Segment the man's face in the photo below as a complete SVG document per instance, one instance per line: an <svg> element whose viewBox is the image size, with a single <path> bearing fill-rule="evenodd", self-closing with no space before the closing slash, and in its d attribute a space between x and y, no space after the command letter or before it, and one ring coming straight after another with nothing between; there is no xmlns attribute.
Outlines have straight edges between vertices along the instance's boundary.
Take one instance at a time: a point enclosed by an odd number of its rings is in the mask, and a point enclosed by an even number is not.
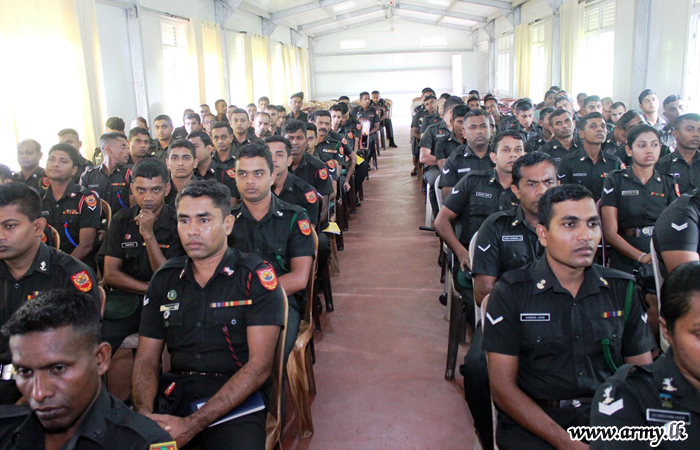
<svg viewBox="0 0 700 450"><path fill-rule="evenodd" d="M586 107L586 113L589 114L595 112L603 113L602 105L602 102L598 101L590 101Z"/></svg>
<svg viewBox="0 0 700 450"><path fill-rule="evenodd" d="M537 233L541 244L546 247L549 260L572 269L578 269L591 266L601 237L600 221L594 200L590 197L575 201L569 200L558 203L552 206L551 219L548 230L541 224L537 225Z"/></svg>
<svg viewBox="0 0 700 450"><path fill-rule="evenodd" d="M254 122L256 114L257 114L257 109L253 104L252 106L248 106L246 109L246 111L248 115L249 122L252 123Z"/></svg>
<svg viewBox="0 0 700 450"><path fill-rule="evenodd" d="M520 200L521 205L526 212L536 216L538 213L538 203L541 196L550 188L557 184L557 175L556 168L550 163L545 161L533 166L526 167L522 167L522 176L517 186L513 184L512 190Z"/></svg>
<svg viewBox="0 0 700 450"><path fill-rule="evenodd" d="M258 104L258 110L261 111L265 111L269 103L265 101L259 101Z"/></svg>
<svg viewBox="0 0 700 450"><path fill-rule="evenodd" d="M579 94L577 97L577 102L579 109L586 109L584 108L584 104L586 97L586 95L584 94Z"/></svg>
<svg viewBox="0 0 700 450"><path fill-rule="evenodd" d="M17 205L11 204L0 208L0 260L10 261L25 255L43 234L46 221L42 218L30 221L28 217L20 212Z"/></svg>
<svg viewBox="0 0 700 450"><path fill-rule="evenodd" d="M467 104L467 106L471 109L478 109L481 107L480 102L478 99L470 99Z"/></svg>
<svg viewBox="0 0 700 450"><path fill-rule="evenodd" d="M562 99L557 102L555 107L557 108L555 109L564 109L568 111L573 115L574 111L573 104L567 99Z"/></svg>
<svg viewBox="0 0 700 450"><path fill-rule="evenodd" d="M301 155L304 151L306 147L307 142L306 135L302 129L299 129L294 132L285 134L285 138L289 140L291 144L292 148L291 153L293 157Z"/></svg>
<svg viewBox="0 0 700 450"><path fill-rule="evenodd" d="M274 173L278 175L282 174L288 171L288 169L292 162L292 158L291 153L288 157L285 144L281 142L270 142L268 146L272 155L273 163Z"/></svg>
<svg viewBox="0 0 700 450"><path fill-rule="evenodd" d="M279 111L278 110L277 121L277 128L282 128L286 120L286 118L284 115L279 113Z"/></svg>
<svg viewBox="0 0 700 450"><path fill-rule="evenodd" d="M664 115L668 120L669 122L674 123L680 115L684 114L686 109L684 102L680 99L675 101L667 104L664 108Z"/></svg>
<svg viewBox="0 0 700 450"><path fill-rule="evenodd" d="M556 98L556 93L551 93L545 97L545 101L544 102L546 107L554 106L554 102Z"/></svg>
<svg viewBox="0 0 700 450"><path fill-rule="evenodd" d="M548 130L547 124L549 123L549 118L551 114L551 113L547 114L540 114L540 117L538 121L538 125L544 129L546 129Z"/></svg>
<svg viewBox="0 0 700 450"><path fill-rule="evenodd" d="M268 108L264 111L269 114L271 127L274 125L276 128L278 116L278 112L276 108Z"/></svg>
<svg viewBox="0 0 700 450"><path fill-rule="evenodd" d="M129 146L127 140L121 137L117 137L117 138L107 141L104 151L104 153L108 155L112 158L119 164L125 164L128 162L129 152Z"/></svg>
<svg viewBox="0 0 700 450"><path fill-rule="evenodd" d="M238 135L242 135L246 133L249 126L249 119L247 113L236 113L231 116L230 122L234 132L234 134Z"/></svg>
<svg viewBox="0 0 700 450"><path fill-rule="evenodd" d="M686 313L676 320L673 333L669 333L667 328L665 319L661 317L661 326L664 336L672 346L674 355L674 360L682 375L687 379L697 384L700 379L700 335L698 331L698 325L700 322L700 297L697 293L693 293L690 302L690 307L687 313Z"/></svg>
<svg viewBox="0 0 700 450"><path fill-rule="evenodd" d="M525 129L529 129L531 126L534 119L534 109L523 111L517 111L517 115L516 117L521 126Z"/></svg>
<svg viewBox="0 0 700 450"><path fill-rule="evenodd" d="M270 116L261 114L255 117L255 131L256 135L260 138L265 136L269 133L270 123Z"/></svg>
<svg viewBox="0 0 700 450"><path fill-rule="evenodd" d="M366 109L369 105L370 99L369 95L363 95L360 99L360 103L363 109Z"/></svg>
<svg viewBox="0 0 700 450"><path fill-rule="evenodd" d="M185 119L184 125L188 135L194 131L198 131L202 128L200 124L196 119L192 118L187 118L189 119Z"/></svg>
<svg viewBox="0 0 700 450"><path fill-rule="evenodd" d="M509 136L506 136L498 143L496 151L490 154L491 159L499 170L506 173L512 173L512 166L518 158L524 154L524 145L522 140L516 139Z"/></svg>
<svg viewBox="0 0 700 450"><path fill-rule="evenodd" d="M655 133L651 132L646 132L639 135L635 140L632 146L632 148L626 147L626 151L627 155L632 157L633 162L635 166L644 167L652 167L658 162L661 146L659 139Z"/></svg>
<svg viewBox="0 0 700 450"><path fill-rule="evenodd" d="M181 147L171 149L168 159L168 166L172 177L180 179L189 177L194 171L197 166L197 159L193 157L188 148ZM198 137L191 140L197 140L201 144L201 138Z"/></svg>
<svg viewBox="0 0 700 450"><path fill-rule="evenodd" d="M166 183L160 176L149 179L141 177L134 178L131 187L136 202L140 208L153 211L158 211L163 204L170 190L170 183Z"/></svg>
<svg viewBox="0 0 700 450"><path fill-rule="evenodd" d="M178 228L178 233L182 244L188 256L193 259L198 260L208 258L220 251L226 246L226 240L228 235L232 230L234 222L234 217L228 213L224 218L222 212L209 197L204 196L195 198L190 196L182 196L177 206Z"/></svg>
<svg viewBox="0 0 700 450"><path fill-rule="evenodd" d="M204 117L204 115L212 113L211 112L210 107L207 105L205 105L200 107L200 117Z"/></svg>
<svg viewBox="0 0 700 450"><path fill-rule="evenodd" d="M339 111L330 111L331 117L331 125L333 130L337 130L340 126L342 124L343 114Z"/></svg>
<svg viewBox="0 0 700 450"><path fill-rule="evenodd" d="M74 166L73 162L67 152L56 150L51 152L47 160L46 169L46 175L52 180L61 182L70 180L73 175L77 172L77 166Z"/></svg>
<svg viewBox="0 0 700 450"><path fill-rule="evenodd" d="M233 137L229 131L226 127L213 128L211 137L214 145L217 151L224 152L229 151L232 141ZM199 160L199 153L198 158Z"/></svg>
<svg viewBox="0 0 700 450"><path fill-rule="evenodd" d="M491 135L489 123L487 117L483 116L475 116L466 118L464 125L467 143L470 148L475 149L483 149L488 145Z"/></svg>
<svg viewBox="0 0 700 450"><path fill-rule="evenodd" d="M349 120L349 111L342 115L341 125L346 125L348 120Z"/></svg>
<svg viewBox="0 0 700 450"><path fill-rule="evenodd" d="M659 107L659 103L658 98L656 94L651 94L645 97L644 97L640 106L640 107L644 113L649 114L658 111Z"/></svg>
<svg viewBox="0 0 700 450"><path fill-rule="evenodd" d="M326 116L316 116L315 124L317 127L318 134L321 139L325 139L329 132L331 128L331 118Z"/></svg>
<svg viewBox="0 0 700 450"><path fill-rule="evenodd" d="M209 161L212 155L213 146L205 146L200 137L194 137L189 139L188 139L193 145L195 148L196 159L198 165Z"/></svg>
<svg viewBox="0 0 700 450"><path fill-rule="evenodd" d="M101 386L100 377L108 370L110 355L110 347L106 343L96 346L88 344L85 337L76 332L71 325L39 332L32 332L22 335L15 335L10 338L12 362L17 371L16 384L44 429L50 433L69 431L80 420L95 398Z"/></svg>
<svg viewBox="0 0 700 450"><path fill-rule="evenodd" d="M134 135L129 142L130 154L136 157L141 158L145 157L148 152L150 141L149 137L147 135L139 134Z"/></svg>
<svg viewBox="0 0 700 450"><path fill-rule="evenodd" d="M21 168L28 168L30 169L36 167L39 163L43 154L39 151L29 142L21 142L17 148L17 152L18 162Z"/></svg>
<svg viewBox="0 0 700 450"><path fill-rule="evenodd" d="M376 104L378 102L380 98L380 94L378 93L373 93L371 94L372 102L373 100Z"/></svg>
<svg viewBox="0 0 700 450"><path fill-rule="evenodd" d="M453 117L452 120L453 133L455 136L459 136L460 138L464 139L465 133L465 121L464 117Z"/></svg>
<svg viewBox="0 0 700 450"><path fill-rule="evenodd" d="M173 130L173 128L167 120L157 120L154 124L155 132L157 139L163 141L168 141L171 137Z"/></svg>
<svg viewBox="0 0 700 450"><path fill-rule="evenodd" d="M700 122L689 120L683 120L673 132L673 135L677 142L678 147L682 147L684 149L698 149L700 146Z"/></svg>
<svg viewBox="0 0 700 450"><path fill-rule="evenodd" d="M296 97L292 97L290 100L290 105L292 109L293 112L298 113L301 109L302 104L302 100L300 98Z"/></svg>
<svg viewBox="0 0 700 450"><path fill-rule="evenodd" d="M591 144L603 144L606 139L606 131L605 120L601 118L594 118L587 121L583 130L579 130L579 137L585 142Z"/></svg>
<svg viewBox="0 0 700 450"><path fill-rule="evenodd" d="M615 108L611 108L610 113L610 117L613 124L617 124L618 121L626 111L625 107L623 106L619 106Z"/></svg>
<svg viewBox="0 0 700 450"><path fill-rule="evenodd" d="M570 139L572 137L574 125L573 124L572 115L568 113L564 113L553 117L550 122L550 128L553 134L557 140L561 141Z"/></svg>
<svg viewBox="0 0 700 450"><path fill-rule="evenodd" d="M425 100L423 104L426 111L430 114L435 114L437 106L437 103L435 98L431 98L426 100Z"/></svg>
<svg viewBox="0 0 700 450"><path fill-rule="evenodd" d="M267 162L264 157L257 157L249 158L238 158L236 161L236 183L242 198L245 202L253 203L261 201L270 195L273 177Z"/></svg>
<svg viewBox="0 0 700 450"><path fill-rule="evenodd" d="M70 145L78 151L80 151L81 145L82 147L82 142L80 141L78 136L71 133L67 133L62 136L59 136L58 141L60 143L64 143Z"/></svg>
<svg viewBox="0 0 700 450"><path fill-rule="evenodd" d="M488 100L485 104L486 110L487 112L495 117L496 117L500 116L500 113L498 109L498 105L496 101L492 100Z"/></svg>
<svg viewBox="0 0 700 450"><path fill-rule="evenodd" d="M307 130L307 140L306 149L305 147L306 152L313 155L315 153L315 149L318 136L314 130Z"/></svg>
<svg viewBox="0 0 700 450"><path fill-rule="evenodd" d="M212 115L205 115L202 122L202 126L207 133L207 134L211 135L212 127L215 121L216 121L216 117Z"/></svg>
<svg viewBox="0 0 700 450"><path fill-rule="evenodd" d="M613 102L611 99L606 97L602 101L602 107L603 111L610 112Z"/></svg>
<svg viewBox="0 0 700 450"><path fill-rule="evenodd" d="M225 101L220 101L215 104L215 108L218 114L225 114L227 109L227 105Z"/></svg>

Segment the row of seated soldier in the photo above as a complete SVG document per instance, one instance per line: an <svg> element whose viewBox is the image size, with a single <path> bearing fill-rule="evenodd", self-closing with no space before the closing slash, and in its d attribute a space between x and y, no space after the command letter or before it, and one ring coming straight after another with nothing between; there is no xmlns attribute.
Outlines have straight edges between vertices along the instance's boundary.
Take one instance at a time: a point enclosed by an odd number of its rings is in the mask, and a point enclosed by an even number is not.
<svg viewBox="0 0 700 450"><path fill-rule="evenodd" d="M490 449L607 448L632 448L640 442L610 441L584 435L575 440L567 429L592 425L660 426L677 420L686 428L688 441L662 444L661 448L694 448L693 437L700 437L700 378L697 366L700 353L687 342L697 342L697 331L690 323L700 317L699 285L700 217L700 114L686 111L682 97L672 94L661 103L651 88L640 92L638 109L628 109L624 103L580 93L576 101L563 89L553 85L539 105L526 97L505 104L490 93L482 97L474 90L465 98L424 88L415 108L411 128L414 175L422 173L435 230L449 250L447 282L455 288L451 321L467 320L472 331L471 343L463 365L465 395L481 447ZM492 404L498 418L494 425Z"/></svg>
<svg viewBox="0 0 700 450"><path fill-rule="evenodd" d="M80 154L82 143L76 130L64 128L48 151L45 170L39 164L43 157L41 143L27 138L16 146L20 171L12 175L6 167L0 170L0 281L4 295L0 352L0 404L28 403L0 413L0 448L32 448L40 440L48 448L81 447L89 440L124 442L124 448L173 448L196 445L206 448L266 448L268 412L264 407L214 427L210 426L245 402L274 405L274 381L271 377L278 345L283 342L282 373L296 342L302 322L311 308L321 311L322 303L313 304L313 274L327 273L333 247L342 231L334 228L342 203L351 205L353 213L360 206L371 159L376 161L379 125L386 129L392 146L390 103L375 93L362 92L354 108L346 97L324 109L318 107L302 112L303 92L290 98L291 113L285 115L265 97L243 110L218 99L214 115L207 105L200 105L200 114L185 110L182 128L175 128L169 115L156 116L152 132L144 118L135 118L127 135L123 119L109 118L92 162ZM138 335L130 399L132 412L108 392L100 379L125 339ZM167 346L171 369L160 374L162 356ZM322 291L328 313L334 310L330 292ZM102 421L109 431L98 436L90 431ZM56 348L41 343L59 340ZM58 372L62 382L48 380ZM190 410L199 401L201 409Z"/></svg>

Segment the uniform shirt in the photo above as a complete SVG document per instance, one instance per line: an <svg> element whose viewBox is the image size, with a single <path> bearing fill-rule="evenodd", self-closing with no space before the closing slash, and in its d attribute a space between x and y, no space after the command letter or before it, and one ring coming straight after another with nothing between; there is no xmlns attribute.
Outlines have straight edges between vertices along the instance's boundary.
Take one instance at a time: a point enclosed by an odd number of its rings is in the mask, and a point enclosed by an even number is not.
<svg viewBox="0 0 700 450"><path fill-rule="evenodd" d="M123 261L121 271L138 280L149 283L153 274L145 242L141 236L138 226L134 220L142 209L137 205L128 209L119 211L112 219L103 244L100 250L99 255L114 257ZM170 259L184 254L177 230L177 222L176 211L168 205L164 205L159 216L153 226L153 234L164 257Z"/></svg>
<svg viewBox="0 0 700 450"><path fill-rule="evenodd" d="M445 139L441 139L437 141L435 153L436 159L439 160L446 159L452 155L456 150L464 145L466 145L466 141L460 142L452 135Z"/></svg>
<svg viewBox="0 0 700 450"><path fill-rule="evenodd" d="M312 225L318 225L319 219L319 203L315 189L309 184L288 172L283 187L278 197L282 201L302 207L307 212L310 221Z"/></svg>
<svg viewBox="0 0 700 450"><path fill-rule="evenodd" d="M42 214L49 224L58 231L60 238L60 249L70 255L79 243L80 229L94 228L97 232L101 225L101 204L96 194L88 189L81 188L71 181L60 199L55 199L50 185L42 198Z"/></svg>
<svg viewBox="0 0 700 450"><path fill-rule="evenodd" d="M75 175L72 177L72 181L76 184L79 184L81 175L89 168L95 167L93 163L82 156L82 154L78 153L78 162L76 165L78 168Z"/></svg>
<svg viewBox="0 0 700 450"><path fill-rule="evenodd" d="M575 137L569 150L567 150L556 138L552 138L552 139L542 147L541 147L539 151L549 154L553 158L558 165L561 159L582 149L583 149L583 143L576 138Z"/></svg>
<svg viewBox="0 0 700 450"><path fill-rule="evenodd" d="M495 167L488 153L482 158L478 156L465 144L456 149L445 161L443 164L442 172L440 176L439 187L453 187L465 176L472 171L482 171L489 172Z"/></svg>
<svg viewBox="0 0 700 450"><path fill-rule="evenodd" d="M185 127L184 126L180 126L180 127L175 128L171 135L173 140L186 139L186 138L188 134Z"/></svg>
<svg viewBox="0 0 700 450"><path fill-rule="evenodd" d="M502 131L515 131L519 133L521 137L524 144L528 142L531 139L536 138L538 139L542 137L542 130L537 124L533 122L531 126L529 131L525 131L520 124L517 120L511 121L507 124L505 129Z"/></svg>
<svg viewBox="0 0 700 450"><path fill-rule="evenodd" d="M108 392L106 386L102 386L96 400L84 414L84 418L75 430L72 436L62 448L68 450L108 449L112 450L142 450L148 448L165 448L166 443L172 443L173 439L157 423L143 415L132 411ZM45 431L35 414L31 413L12 434L11 440L0 442L0 450L43 449L45 444Z"/></svg>
<svg viewBox="0 0 700 450"><path fill-rule="evenodd" d="M232 143L230 147L230 151L229 155L226 159L222 161L219 155L218 151L214 153L212 159L219 164L225 166L229 168L235 169L236 156L240 148L246 145L253 143L258 143L263 142L254 135L247 134L246 138L243 142L239 142L234 135Z"/></svg>
<svg viewBox="0 0 700 450"><path fill-rule="evenodd" d="M290 120L294 119L299 120L303 122L308 122L308 115L305 111L300 111L298 117L294 117L293 113L291 112L285 116L285 120Z"/></svg>
<svg viewBox="0 0 700 450"><path fill-rule="evenodd" d="M365 111L361 106L357 106L352 110L352 114L359 122L361 118L362 119L367 119L370 123L370 130L374 128L376 124L378 124L380 119L378 114L374 108L370 106Z"/></svg>
<svg viewBox="0 0 700 450"><path fill-rule="evenodd" d="M525 220L522 206L514 210L494 213L485 220L479 229L476 239L476 250L472 256L473 260L471 270L474 275L485 275L499 278L507 271L518 269L538 259L541 253L538 249L538 238L534 229L529 226Z"/></svg>
<svg viewBox="0 0 700 450"><path fill-rule="evenodd" d="M664 127L666 126L668 122L663 116L659 114L657 117L658 117L656 124L652 124L649 120L645 115L642 116L643 120L643 122L659 130L659 131L663 131Z"/></svg>
<svg viewBox="0 0 700 450"><path fill-rule="evenodd" d="M387 101L385 99L381 98L376 102L374 100L370 100L370 106L371 106L375 107L382 116L384 115L382 109L387 110L389 109L389 105Z"/></svg>
<svg viewBox="0 0 700 450"><path fill-rule="evenodd" d="M193 272L192 261L186 256L170 259L155 273L144 298L139 335L153 339L164 340L171 355L172 370L232 375L248 362L247 326L284 326L283 291L272 268L259 257L251 254L243 254L237 250L228 248L212 277L203 289L197 282Z"/></svg>
<svg viewBox="0 0 700 450"><path fill-rule="evenodd" d="M354 148L353 143L351 140L345 138L343 134L330 130L328 134L328 138L332 140L340 141L342 143L342 147L344 151L344 155L347 156L351 153L354 152ZM345 165L344 163L343 161L343 165Z"/></svg>
<svg viewBox="0 0 700 450"><path fill-rule="evenodd" d="M176 187L171 178L170 182L170 190L168 194L165 198L165 203L174 209L176 209L175 201L178 193L179 192ZM194 176L189 180L196 179Z"/></svg>
<svg viewBox="0 0 700 450"><path fill-rule="evenodd" d="M559 166L558 173L559 180L561 184L580 184L587 188L592 194L596 201L602 196L605 179L610 171L619 169L622 164L617 156L599 152L598 161L594 164L583 147L577 153L571 154L562 159Z"/></svg>
<svg viewBox="0 0 700 450"><path fill-rule="evenodd" d="M591 426L642 427L660 427L671 421L679 421L684 422L688 439L676 441L662 441L657 449L696 449L700 438L700 394L687 380L675 364L673 348L669 348L668 352L662 355L652 364L644 366L625 365L617 373L598 388L592 404L591 419ZM628 449L632 445L629 441L590 441L591 449ZM637 444L640 448L647 445Z"/></svg>
<svg viewBox="0 0 700 450"><path fill-rule="evenodd" d="M440 117L438 113L433 114L429 114L425 113L420 120L420 132L421 134L425 133L428 127L435 124L439 123L443 121L442 117Z"/></svg>
<svg viewBox="0 0 700 450"><path fill-rule="evenodd" d="M696 252L700 253L700 232L698 224L700 223L700 192L696 190L683 195L663 211L656 223L654 231L655 248L659 255L665 251L681 251Z"/></svg>
<svg viewBox="0 0 700 450"><path fill-rule="evenodd" d="M166 161L168 157L168 147L161 147L159 139L153 139L148 152L148 156L154 157L167 164ZM174 142L176 138L175 133L171 136L170 143Z"/></svg>
<svg viewBox="0 0 700 450"><path fill-rule="evenodd" d="M314 156L304 152L301 161L295 170L290 166L289 171L296 176L307 182L315 188L317 192L324 196L329 195L333 193L333 187L331 178L329 176L327 167L321 160Z"/></svg>
<svg viewBox="0 0 700 450"><path fill-rule="evenodd" d="M513 127L515 123L517 123L518 122L516 117L512 115L501 115L501 120L498 126L497 130L499 133L507 130Z"/></svg>
<svg viewBox="0 0 700 450"><path fill-rule="evenodd" d="M37 167L30 176L25 179L21 171L16 173L12 177L12 181L22 183L34 189L41 194L47 189L50 184L50 180L46 175L44 169L40 167Z"/></svg>
<svg viewBox="0 0 700 450"><path fill-rule="evenodd" d="M80 186L96 192L102 200L104 200L110 205L112 216L122 208L129 208L130 185L132 181L131 168L133 166L128 165L118 166L108 175L104 172L104 164L87 170L81 177L80 182Z"/></svg>
<svg viewBox="0 0 700 450"><path fill-rule="evenodd" d="M347 141L345 138L341 137L342 141L334 139L329 134L325 140L317 144L314 155L319 159L326 164L329 174L333 180L337 180L340 176L340 173L344 164L344 157L346 149Z"/></svg>
<svg viewBox="0 0 700 450"><path fill-rule="evenodd" d="M641 306L643 301L635 288L626 325L624 315L628 286L635 281L632 276L619 271L596 265L586 268L583 282L575 298L558 282L544 255L540 260L515 271L506 272L494 286L487 307L483 345L485 351L519 357L517 380L518 387L533 400L556 400L592 397L596 389L614 373L606 361L601 340L608 338L613 361L618 362L624 357L637 356L655 348L655 341L647 324L647 316Z"/></svg>
<svg viewBox="0 0 700 450"><path fill-rule="evenodd" d="M418 128L420 132L422 128L422 126L423 118L429 115L429 114L426 109L422 109L418 110L413 114L411 124L411 128ZM422 108L422 105L419 106Z"/></svg>
<svg viewBox="0 0 700 450"><path fill-rule="evenodd" d="M213 180L223 184L230 189L232 197L240 198L235 179L235 169L226 167L226 166L216 162L212 159L208 168L202 176L197 168L194 170L193 179L198 180Z"/></svg>
<svg viewBox="0 0 700 450"><path fill-rule="evenodd" d="M98 291L98 284L94 272L82 262L65 253L41 243L30 268L19 280L14 279L4 260L0 260L0 295L3 300L0 304L0 319L4 325L15 312L26 302L49 290L60 288L76 289L87 294L97 302L101 302ZM7 364L11 362L9 347L9 338L0 335L0 364Z"/></svg>
<svg viewBox="0 0 700 450"><path fill-rule="evenodd" d="M526 143L524 149L525 153L530 153L536 151L540 151L548 141L546 141L544 137L540 135L536 136L532 136Z"/></svg>
<svg viewBox="0 0 700 450"><path fill-rule="evenodd" d="M674 152L661 158L657 163L656 168L659 172L672 175L675 179L681 194L687 193L700 185L700 150L697 150L690 166L676 149Z"/></svg>
<svg viewBox="0 0 700 450"><path fill-rule="evenodd" d="M418 147L425 147L431 149L431 155L435 156L437 144L440 140L446 140L452 136L451 132L444 121L433 124L427 128L427 130L423 133Z"/></svg>
<svg viewBox="0 0 700 450"><path fill-rule="evenodd" d="M519 205L519 201L510 188L505 189L500 185L495 169L490 172L471 172L459 181L452 190L450 195L444 201L443 205L456 214L455 227L461 226L461 230L456 229L456 233L461 243L467 248L473 235L488 216L496 212L514 209Z"/></svg>

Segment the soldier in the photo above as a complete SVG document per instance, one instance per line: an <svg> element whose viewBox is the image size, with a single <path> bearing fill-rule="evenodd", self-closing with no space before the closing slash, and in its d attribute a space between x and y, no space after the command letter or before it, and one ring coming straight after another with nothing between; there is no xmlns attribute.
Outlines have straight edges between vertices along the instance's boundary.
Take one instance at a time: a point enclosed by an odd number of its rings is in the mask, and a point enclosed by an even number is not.
<svg viewBox="0 0 700 450"><path fill-rule="evenodd" d="M700 115L693 113L689 113L681 116L674 121L675 127L672 132L676 144L676 148L672 153L660 158L657 168L661 173L670 174L675 178L680 190L681 194L687 193L700 186Z"/></svg>
<svg viewBox="0 0 700 450"><path fill-rule="evenodd" d="M80 176L84 173L86 169L94 165L83 156L80 152L83 143L80 141L78 133L73 129L67 128L59 131L58 134L58 142L68 144L74 147L78 153L78 169L73 177L73 182L79 185ZM149 137L149 141L146 147L150 144L150 135Z"/></svg>
<svg viewBox="0 0 700 450"><path fill-rule="evenodd" d="M163 161L167 158L167 149L173 139L173 123L171 118L167 115L162 114L156 117L154 121L154 126L156 138L150 147L149 154Z"/></svg>
<svg viewBox="0 0 700 450"><path fill-rule="evenodd" d="M96 192L101 200L105 200L110 206L112 215L123 208L127 208L132 204L129 186L131 182L131 166L128 162L129 152L128 142L125 135L117 133L106 133L100 137L100 146L104 159L102 164L87 170L80 178L80 187Z"/></svg>
<svg viewBox="0 0 700 450"><path fill-rule="evenodd" d="M43 192L48 188L49 180L45 175L45 170L38 165L43 155L41 151L41 145L36 141L32 139L27 139L17 144L17 153L18 161L21 171L14 174L13 181L25 184L33 188L39 192Z"/></svg>
<svg viewBox="0 0 700 450"><path fill-rule="evenodd" d="M390 117L392 105L391 101L380 98L380 93L376 90L372 92L371 97L370 105L375 107L381 112L380 117L381 124L386 128L386 136L389 142L389 147L398 147L395 143L392 121Z"/></svg>
<svg viewBox="0 0 700 450"><path fill-rule="evenodd" d="M574 134L574 125L572 113L565 109L560 108L550 114L548 122L549 127L553 136L552 140L540 148L540 151L548 154L559 164L562 158L570 154L574 154L582 148L582 144Z"/></svg>
<svg viewBox="0 0 700 450"><path fill-rule="evenodd" d="M308 122L308 115L300 109L302 108L304 97L304 92L298 92L293 94L290 98L290 106L292 107L292 111L286 116L285 120L294 119L300 120L303 122Z"/></svg>

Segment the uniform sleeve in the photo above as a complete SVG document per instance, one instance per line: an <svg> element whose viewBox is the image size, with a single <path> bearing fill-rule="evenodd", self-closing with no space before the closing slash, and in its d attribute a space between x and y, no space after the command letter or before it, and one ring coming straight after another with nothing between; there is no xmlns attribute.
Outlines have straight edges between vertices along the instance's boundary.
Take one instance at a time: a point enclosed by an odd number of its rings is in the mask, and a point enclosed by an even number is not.
<svg viewBox="0 0 700 450"><path fill-rule="evenodd" d="M628 383L615 377L611 377L597 389L591 405L590 426L614 426L619 428L630 426L648 426L645 409L639 401L639 396ZM603 440L595 440L590 442L590 450L627 449L635 446L628 441L614 440L607 441ZM612 397L612 402L604 397L607 390L610 399Z"/></svg>
<svg viewBox="0 0 700 450"><path fill-rule="evenodd" d="M107 231L104 242L100 249L99 254L103 256L108 256L124 260L124 252L121 246L121 239L122 233L120 229L121 221L121 214L117 213L111 222Z"/></svg>
<svg viewBox="0 0 700 450"><path fill-rule="evenodd" d="M469 206L469 194L468 183L470 176L468 175L461 179L453 188L450 194L443 200L443 205L457 215L468 212L467 210Z"/></svg>
<svg viewBox="0 0 700 450"><path fill-rule="evenodd" d="M222 171L222 183L230 189L231 193L232 198L241 198L240 194L238 190L235 178L235 173L234 169L230 168Z"/></svg>
<svg viewBox="0 0 700 450"><path fill-rule="evenodd" d="M648 314L641 308L644 302L638 289L635 288L629 315L626 321L622 341L622 352L623 357L635 356L653 350L657 344L648 324ZM628 283L624 283L624 291L621 295L626 295Z"/></svg>
<svg viewBox="0 0 700 450"><path fill-rule="evenodd" d="M454 187L459 180L458 172L456 167L454 163L454 160L451 155L444 163L440 178L439 185L440 188L447 187Z"/></svg>
<svg viewBox="0 0 700 450"><path fill-rule="evenodd" d="M319 202L315 191L312 189L304 193L305 201L305 208L307 212L312 225L318 225L319 219Z"/></svg>
<svg viewBox="0 0 700 450"><path fill-rule="evenodd" d="M290 259L297 257L309 256L313 256L315 252L313 238L311 234L311 227L309 217L306 212L302 211L297 216L294 224L292 224L288 243Z"/></svg>
<svg viewBox="0 0 700 450"><path fill-rule="evenodd" d="M558 169L558 179L561 184L568 184L572 182L571 168L571 164L569 159L561 159Z"/></svg>
<svg viewBox="0 0 700 450"><path fill-rule="evenodd" d="M429 128L427 129L426 129L422 136L420 140L419 147L425 147L431 149L431 153L432 152L434 144L434 140L432 130L433 129Z"/></svg>
<svg viewBox="0 0 700 450"><path fill-rule="evenodd" d="M660 216L655 225L655 231L659 245L657 251L661 252L666 251L683 251L696 252L698 248L699 237L697 215L690 211L690 205L685 205L682 207L671 207L666 209Z"/></svg>
<svg viewBox="0 0 700 450"><path fill-rule="evenodd" d="M99 229L101 225L101 202L95 193L92 193L83 197L80 211L80 228L90 228Z"/></svg>
<svg viewBox="0 0 700 450"><path fill-rule="evenodd" d="M502 281L498 281L494 286L489 298L487 306L486 320L484 322L483 342L482 347L484 351L514 356L518 356L520 351L520 344L522 340L517 311L517 302L509 291L511 287Z"/></svg>
<svg viewBox="0 0 700 450"><path fill-rule="evenodd" d="M86 266L81 261L78 267L72 265L67 271L68 278L67 283L73 288L86 294L101 304L101 299L99 291L97 278L93 270Z"/></svg>
<svg viewBox="0 0 700 450"><path fill-rule="evenodd" d="M249 276L250 286L249 297L252 301L252 305L246 309L246 322L248 326L284 326L284 303L283 290L271 266L266 263L261 263Z"/></svg>
<svg viewBox="0 0 700 450"><path fill-rule="evenodd" d="M325 165L321 168L317 168L315 176L315 186L314 186L321 195L329 195L333 193L333 189L332 180L328 173L328 169Z"/></svg>
<svg viewBox="0 0 700 450"><path fill-rule="evenodd" d="M419 119L420 121L420 115L417 113L412 116L411 127L412 128L419 128L420 126Z"/></svg>
<svg viewBox="0 0 700 450"><path fill-rule="evenodd" d="M601 206L609 206L619 208L619 197L620 193L616 187L617 176L610 176L605 178L604 186L601 199Z"/></svg>
<svg viewBox="0 0 700 450"><path fill-rule="evenodd" d="M165 333L162 316L160 312L160 306L164 303L165 295L165 279L163 272L159 272L154 275L143 299L143 306L139 331L139 335L144 337L161 340L165 340Z"/></svg>
<svg viewBox="0 0 700 450"><path fill-rule="evenodd" d="M446 153L446 148L448 144L448 140L444 139L442 139L436 143L435 156L437 160L446 159L447 157Z"/></svg>
<svg viewBox="0 0 700 450"><path fill-rule="evenodd" d="M501 276L500 263L500 234L496 229L495 225L492 221L488 220L483 223L478 232L475 250L473 256L472 273L476 275L485 275L497 277Z"/></svg>
<svg viewBox="0 0 700 450"><path fill-rule="evenodd" d="M88 180L88 175L89 175L88 171L86 171L80 176L79 185L82 188L88 188L89 181Z"/></svg>

